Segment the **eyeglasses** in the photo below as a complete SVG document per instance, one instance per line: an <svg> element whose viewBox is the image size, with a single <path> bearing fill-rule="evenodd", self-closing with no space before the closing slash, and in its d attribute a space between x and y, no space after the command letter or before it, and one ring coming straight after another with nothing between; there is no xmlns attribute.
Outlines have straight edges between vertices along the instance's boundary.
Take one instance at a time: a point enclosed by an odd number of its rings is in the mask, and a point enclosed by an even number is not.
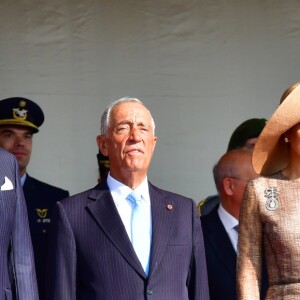
<svg viewBox="0 0 300 300"><path fill-rule="evenodd" d="M228 177L226 178L233 179L242 181L246 181L247 182L251 180L252 179L248 179L239 177L235 177L231 176L233 177Z"/></svg>

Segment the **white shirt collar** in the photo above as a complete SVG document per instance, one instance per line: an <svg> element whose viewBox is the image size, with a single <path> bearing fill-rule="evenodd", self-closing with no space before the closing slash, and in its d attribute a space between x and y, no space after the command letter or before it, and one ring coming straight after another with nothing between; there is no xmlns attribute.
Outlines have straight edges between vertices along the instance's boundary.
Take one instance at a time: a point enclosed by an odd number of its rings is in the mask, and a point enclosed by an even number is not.
<svg viewBox="0 0 300 300"><path fill-rule="evenodd" d="M27 176L26 172L21 178L21 182L22 186L23 186Z"/></svg>
<svg viewBox="0 0 300 300"><path fill-rule="evenodd" d="M225 229L232 244L235 251L237 252L238 233L237 232L234 228L239 223L237 219L227 212L221 204L220 204L218 209L218 213L221 221Z"/></svg>
<svg viewBox="0 0 300 300"><path fill-rule="evenodd" d="M107 184L109 188L113 198L117 206L122 205L122 204L126 198L132 191L132 189L112 177L109 172L107 179ZM150 199L148 182L147 175L144 180L142 182L135 190L137 193L141 195L143 200L149 205L150 205Z"/></svg>
<svg viewBox="0 0 300 300"><path fill-rule="evenodd" d="M129 238L131 241L131 223L132 205L130 201L126 200L126 198L132 191L132 189L120 182L115 179L108 174L107 180L107 184L110 190L113 200L115 204L120 217L124 225ZM145 221L149 226L149 233L150 239L152 234L152 229L151 208L149 190L147 176L143 181L135 190L135 191L141 195L142 200L142 204L147 213L147 217Z"/></svg>
<svg viewBox="0 0 300 300"><path fill-rule="evenodd" d="M238 220L226 211L222 205L223 204L220 204L218 209L218 213L221 220L226 230L227 231L232 229L237 225L239 224Z"/></svg>

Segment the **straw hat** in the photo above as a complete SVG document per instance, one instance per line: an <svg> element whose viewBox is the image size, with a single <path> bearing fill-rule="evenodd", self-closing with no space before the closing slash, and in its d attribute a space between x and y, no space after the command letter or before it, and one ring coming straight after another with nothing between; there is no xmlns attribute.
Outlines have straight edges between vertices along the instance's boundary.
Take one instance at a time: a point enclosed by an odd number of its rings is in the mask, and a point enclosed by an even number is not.
<svg viewBox="0 0 300 300"><path fill-rule="evenodd" d="M259 137L255 145L252 158L253 169L259 174L264 175L270 175L284 169L288 165L290 158L290 153L289 144L285 142L283 134L300 122L300 85L297 85L295 89L290 93L278 107L266 124Z"/></svg>

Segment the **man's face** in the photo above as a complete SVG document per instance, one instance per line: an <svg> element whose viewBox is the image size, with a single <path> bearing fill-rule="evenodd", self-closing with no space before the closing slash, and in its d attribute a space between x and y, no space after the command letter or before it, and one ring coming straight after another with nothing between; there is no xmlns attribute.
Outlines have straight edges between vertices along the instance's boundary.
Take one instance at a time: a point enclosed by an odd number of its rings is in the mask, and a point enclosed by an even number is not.
<svg viewBox="0 0 300 300"><path fill-rule="evenodd" d="M154 135L154 131L152 118L148 110L141 104L134 102L126 102L118 105L111 111L107 135L100 138L98 136L98 144L103 154L109 156L111 175L118 180L122 181L127 176L135 172L140 175L145 177L155 148L157 138Z"/></svg>
<svg viewBox="0 0 300 300"><path fill-rule="evenodd" d="M20 126L14 126L0 126L0 146L15 156L18 162L21 177L26 172L26 168L29 162L32 149L32 131L28 128Z"/></svg>
<svg viewBox="0 0 300 300"><path fill-rule="evenodd" d="M242 201L244 192L247 184L249 181L254 179L258 177L258 175L254 170L252 166L251 158L251 154L249 154L249 156L242 157L239 161L238 171L239 175L236 181L234 197L239 204L240 205Z"/></svg>

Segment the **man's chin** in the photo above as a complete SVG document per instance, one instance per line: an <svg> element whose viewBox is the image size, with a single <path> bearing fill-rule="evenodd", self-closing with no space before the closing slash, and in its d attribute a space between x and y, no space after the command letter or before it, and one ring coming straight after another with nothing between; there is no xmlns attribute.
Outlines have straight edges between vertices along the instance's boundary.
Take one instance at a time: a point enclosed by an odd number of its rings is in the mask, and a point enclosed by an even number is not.
<svg viewBox="0 0 300 300"><path fill-rule="evenodd" d="M144 163L139 159L132 159L134 160L130 160L125 162L126 166L126 169L134 171L138 171L144 168Z"/></svg>
<svg viewBox="0 0 300 300"><path fill-rule="evenodd" d="M20 170L26 170L27 164L23 162L25 161L17 159L18 165Z"/></svg>
<svg viewBox="0 0 300 300"><path fill-rule="evenodd" d="M145 168L139 165L131 165L129 166L128 166L127 170L129 171L127 172L137 173L141 172L145 172Z"/></svg>

